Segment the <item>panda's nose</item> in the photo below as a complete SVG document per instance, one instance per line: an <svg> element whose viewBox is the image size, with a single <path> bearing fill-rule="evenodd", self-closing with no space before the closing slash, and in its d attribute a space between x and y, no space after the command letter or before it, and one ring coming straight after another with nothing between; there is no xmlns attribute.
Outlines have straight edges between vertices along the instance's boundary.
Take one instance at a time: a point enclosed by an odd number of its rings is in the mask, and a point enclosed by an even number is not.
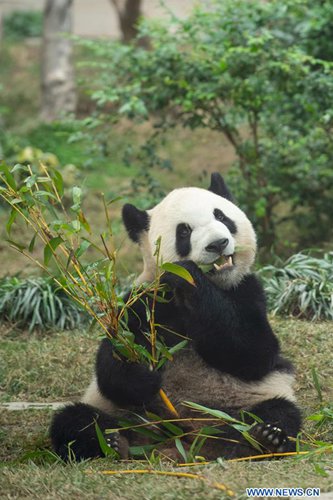
<svg viewBox="0 0 333 500"><path fill-rule="evenodd" d="M206 245L205 250L209 252L213 252L218 254L222 254L223 251L227 246L229 242L229 240L228 238L224 238L215 241L211 243L207 246Z"/></svg>

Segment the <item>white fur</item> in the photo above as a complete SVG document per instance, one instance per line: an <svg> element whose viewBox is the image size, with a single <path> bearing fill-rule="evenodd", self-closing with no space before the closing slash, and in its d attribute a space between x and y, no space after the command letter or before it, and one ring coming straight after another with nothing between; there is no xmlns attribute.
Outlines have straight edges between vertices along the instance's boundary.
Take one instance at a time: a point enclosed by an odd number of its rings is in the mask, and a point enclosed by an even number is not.
<svg viewBox="0 0 333 500"><path fill-rule="evenodd" d="M104 397L101 393L99 389L96 377L93 378L90 384L87 388L81 400L82 403L88 404L98 409L107 413L113 413L117 406L110 400Z"/></svg>
<svg viewBox="0 0 333 500"><path fill-rule="evenodd" d="M256 250L256 237L252 225L242 210L231 202L205 189L192 187L177 189L169 193L161 202L148 212L150 223L148 232L142 232L140 239L140 245L144 261L144 270L136 282L140 283L154 279L156 242L161 238L160 249L160 257L162 262L173 262L183 260L192 260L198 264L210 264L220 256L204 249L212 242L224 238L229 238L229 243L223 252L225 256L234 254L234 267L216 274L213 279L218 281L219 286L228 287L237 285L244 275L248 273L254 261ZM176 228L179 223L187 223L192 228L191 241L191 253L183 258L178 255L176 249ZM225 225L214 218L214 209L219 209L236 224L237 233L233 235Z"/></svg>

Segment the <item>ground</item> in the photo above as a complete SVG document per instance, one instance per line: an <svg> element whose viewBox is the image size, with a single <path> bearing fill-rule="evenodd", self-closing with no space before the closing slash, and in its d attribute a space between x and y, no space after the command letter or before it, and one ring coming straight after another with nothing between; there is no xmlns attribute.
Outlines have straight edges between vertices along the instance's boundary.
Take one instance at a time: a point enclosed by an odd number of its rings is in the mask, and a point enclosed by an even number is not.
<svg viewBox="0 0 333 500"><path fill-rule="evenodd" d="M52 410L36 410L14 411L1 409L0 457L2 469L0 481L1 498L62 498L159 499L213 499L224 498L225 494L214 487L214 482L224 483L235 492L235 498L245 498L245 487L320 487L322 491L333 491L332 454L315 454L307 458L286 458L280 461L246 462L225 462L189 467L177 467L166 462L161 464L155 457L148 457L150 461L114 463L109 458L80 464L64 465L56 462L48 453L49 448L48 429ZM41 336L24 334L2 327L0 348L5 355L0 362L1 402L16 401L44 402L76 400L90 379L98 337L97 332L60 332ZM283 350L297 364L297 395L305 417L315 413L331 399L332 393L333 368L332 363L333 338L331 334L331 323L311 323L295 320L273 320L273 324L283 346ZM148 469L201 474L204 479L140 475L106 476L99 473L104 470ZM319 426L305 419L303 439L308 441L308 433L317 440L332 441L332 425ZM320 387L315 387L311 367L317 372Z"/></svg>

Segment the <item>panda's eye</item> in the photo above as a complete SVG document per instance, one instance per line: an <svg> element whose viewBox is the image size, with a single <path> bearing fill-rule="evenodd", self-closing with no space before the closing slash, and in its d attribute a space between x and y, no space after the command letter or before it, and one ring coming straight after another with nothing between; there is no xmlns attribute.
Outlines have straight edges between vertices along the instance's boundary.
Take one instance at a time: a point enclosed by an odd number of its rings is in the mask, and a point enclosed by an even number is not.
<svg viewBox="0 0 333 500"><path fill-rule="evenodd" d="M226 220L226 216L224 214L220 209L215 209L214 212L214 217L218 220L222 222L225 220Z"/></svg>
<svg viewBox="0 0 333 500"><path fill-rule="evenodd" d="M177 233L181 238L185 238L189 236L191 234L192 230L190 226L188 224L182 223L183 224L179 224L177 228Z"/></svg>

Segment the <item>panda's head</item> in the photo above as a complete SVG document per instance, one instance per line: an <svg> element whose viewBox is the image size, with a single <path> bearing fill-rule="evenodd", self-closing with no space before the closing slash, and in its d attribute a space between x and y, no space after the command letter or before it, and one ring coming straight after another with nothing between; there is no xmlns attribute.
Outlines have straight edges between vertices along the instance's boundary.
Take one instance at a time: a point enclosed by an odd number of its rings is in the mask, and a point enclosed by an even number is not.
<svg viewBox="0 0 333 500"><path fill-rule="evenodd" d="M126 204L123 208L123 220L128 233L131 239L139 244L142 252L144 263L144 269L137 282L151 281L155 278L156 262L156 243L160 237L160 257L163 262L173 262L185 260L191 260L202 267L211 267L207 275L220 286L227 288L237 285L245 275L250 272L250 268L254 261L256 250L256 237L252 225L244 213L232 201L231 195L222 178L218 173L213 173L211 179L211 184L208 190L194 187L176 189L169 193L160 203L150 210L144 211L137 209L134 205Z"/></svg>

